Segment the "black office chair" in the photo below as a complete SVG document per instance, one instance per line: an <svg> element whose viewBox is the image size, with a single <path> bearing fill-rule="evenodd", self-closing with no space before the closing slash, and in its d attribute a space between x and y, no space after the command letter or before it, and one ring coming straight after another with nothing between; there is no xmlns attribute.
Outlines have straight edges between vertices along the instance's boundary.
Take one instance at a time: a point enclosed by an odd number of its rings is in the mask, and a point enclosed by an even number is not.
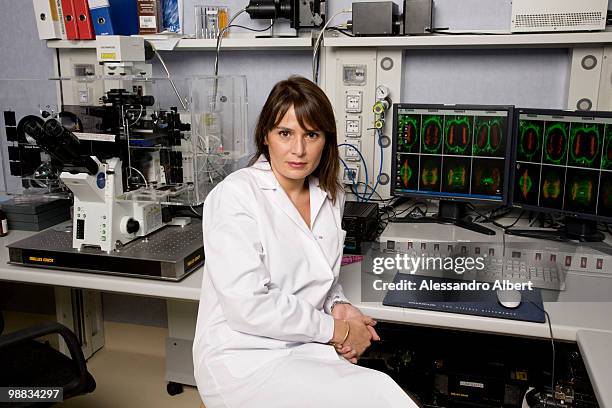
<svg viewBox="0 0 612 408"><path fill-rule="evenodd" d="M2 313L0 311L0 387L16 386L27 387L63 387L63 400L79 395L93 392L96 387L95 380L87 370L85 359L77 338L74 333L60 323L54 322L46 323L2 335L4 324ZM34 340L52 333L59 333L66 343L72 359L64 355L47 344ZM23 403L7 405L13 407L49 407L55 403L39 403ZM0 401L0 407L5 406Z"/></svg>

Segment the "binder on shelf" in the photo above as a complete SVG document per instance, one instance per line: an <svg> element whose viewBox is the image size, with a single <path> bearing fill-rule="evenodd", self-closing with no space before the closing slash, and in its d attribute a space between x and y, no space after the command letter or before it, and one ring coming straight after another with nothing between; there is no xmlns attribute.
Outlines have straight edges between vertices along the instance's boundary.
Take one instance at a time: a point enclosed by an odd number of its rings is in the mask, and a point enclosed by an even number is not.
<svg viewBox="0 0 612 408"><path fill-rule="evenodd" d="M111 9L109 0L89 0L89 5L90 13L94 29L95 35L115 35L111 15Z"/></svg>
<svg viewBox="0 0 612 408"><path fill-rule="evenodd" d="M87 0L72 0L73 2L76 19L78 34L78 38L82 40L90 40L95 39L95 33L93 27L89 10L89 5Z"/></svg>
<svg viewBox="0 0 612 408"><path fill-rule="evenodd" d="M137 0L138 26L138 30L141 35L158 33L162 31L162 13L160 0Z"/></svg>
<svg viewBox="0 0 612 408"><path fill-rule="evenodd" d="M62 37L63 27L56 1L57 0L33 0L34 11L36 17L39 39L61 39Z"/></svg>
<svg viewBox="0 0 612 408"><path fill-rule="evenodd" d="M61 4L64 24L66 33L66 38L69 40L75 40L79 39L78 29L76 21L76 16L74 7L73 0L61 0Z"/></svg>
<svg viewBox="0 0 612 408"><path fill-rule="evenodd" d="M63 14L62 4L62 0L53 0L56 7L56 9L58 13L59 25L61 33L61 39L67 39L66 31L65 26Z"/></svg>
<svg viewBox="0 0 612 408"><path fill-rule="evenodd" d="M131 35L138 34L138 18L136 0L89 0L90 13L96 35Z"/></svg>

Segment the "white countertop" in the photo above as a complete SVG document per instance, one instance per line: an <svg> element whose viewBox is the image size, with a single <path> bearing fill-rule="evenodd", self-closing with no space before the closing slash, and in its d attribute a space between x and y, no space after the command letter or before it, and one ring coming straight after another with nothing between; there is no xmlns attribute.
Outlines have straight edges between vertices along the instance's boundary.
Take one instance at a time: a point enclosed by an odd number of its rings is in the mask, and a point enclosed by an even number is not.
<svg viewBox="0 0 612 408"><path fill-rule="evenodd" d="M199 300L202 277L202 267L178 283L157 280L38 268L11 265L7 263L8 255L7 244L32 235L32 232L12 231L8 236L0 239L0 280L90 289L103 291L173 299L191 300L195 301ZM341 283L348 298L367 314L377 319L393 322L406 323L436 327L543 338L549 338L548 324L544 324L432 311L384 306L379 302L361 302L361 272L359 263L345 266L341 269ZM551 317L554 337L560 340L576 341L576 333L580 330L600 330L612 332L612 302L595 302L559 301L557 302L545 302L545 308ZM595 278L572 276L568 276L568 295L576 282L580 282L582 292L586 283L590 283L596 287L601 287L602 283ZM612 279L607 279L604 284L612 284Z"/></svg>

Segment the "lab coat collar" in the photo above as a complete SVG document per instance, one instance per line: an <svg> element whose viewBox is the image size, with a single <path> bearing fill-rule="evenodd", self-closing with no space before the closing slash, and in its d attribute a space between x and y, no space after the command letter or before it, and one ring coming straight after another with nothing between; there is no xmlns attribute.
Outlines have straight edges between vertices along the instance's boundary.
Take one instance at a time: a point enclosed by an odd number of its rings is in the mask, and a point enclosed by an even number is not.
<svg viewBox="0 0 612 408"><path fill-rule="evenodd" d="M310 176L309 179L310 208L311 224L314 225L317 216L324 203L326 198L330 198L329 194L322 189L320 187L318 178L314 176Z"/></svg>
<svg viewBox="0 0 612 408"><path fill-rule="evenodd" d="M278 182L265 156L261 155L252 167L261 171L258 172L257 183L260 189L273 191L272 197L274 201L278 206L296 225L300 229L310 238L314 240L312 228L320 211L329 195L320 187L319 179L314 176L309 176L310 214L310 219L311 225L307 225L304 221L296 208ZM315 242L316 246L320 250L319 244Z"/></svg>

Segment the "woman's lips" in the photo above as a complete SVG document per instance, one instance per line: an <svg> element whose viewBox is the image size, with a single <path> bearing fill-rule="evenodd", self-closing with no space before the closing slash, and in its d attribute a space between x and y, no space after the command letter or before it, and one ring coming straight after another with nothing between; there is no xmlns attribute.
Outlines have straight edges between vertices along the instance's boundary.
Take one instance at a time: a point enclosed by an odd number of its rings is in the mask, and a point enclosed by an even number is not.
<svg viewBox="0 0 612 408"><path fill-rule="evenodd" d="M296 169L301 169L305 167L306 165L306 163L300 162L287 162L290 167Z"/></svg>

